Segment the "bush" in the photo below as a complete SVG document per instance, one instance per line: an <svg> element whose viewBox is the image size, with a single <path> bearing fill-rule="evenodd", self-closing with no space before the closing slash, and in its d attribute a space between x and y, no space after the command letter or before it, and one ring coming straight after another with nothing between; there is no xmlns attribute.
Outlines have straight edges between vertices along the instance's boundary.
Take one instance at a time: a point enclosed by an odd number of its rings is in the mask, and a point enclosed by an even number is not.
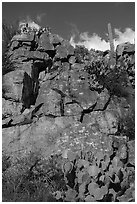
<svg viewBox="0 0 137 204"><path fill-rule="evenodd" d="M89 58L89 53L88 49L83 46L76 46L74 53L75 53L76 61L78 63L83 63L84 61L85 60Z"/></svg>
<svg viewBox="0 0 137 204"><path fill-rule="evenodd" d="M108 152L95 150L91 147L87 149L83 149L82 151L74 152L70 150L67 152L67 156L63 157L63 155L54 155L48 160L40 158L40 155L32 153L25 159L18 161L17 160L16 169L18 168L18 173L13 173L14 167L11 174L8 173L12 167L7 160L9 158L3 157L3 163L7 162L3 174L3 201L26 202L44 202L48 201L71 202L92 202L99 201L104 202L123 201L127 202L135 200L134 196L135 188L135 166L131 159L129 159L130 149L132 147L124 142L115 139L111 145L112 149Z"/></svg>
<svg viewBox="0 0 137 204"><path fill-rule="evenodd" d="M9 46L10 42L12 38L17 32L18 28L18 24L17 22L14 24L8 25L8 24L4 22L3 24L2 22L2 75L3 75L10 71L14 69L14 68L13 64L11 64L7 55L7 53Z"/></svg>

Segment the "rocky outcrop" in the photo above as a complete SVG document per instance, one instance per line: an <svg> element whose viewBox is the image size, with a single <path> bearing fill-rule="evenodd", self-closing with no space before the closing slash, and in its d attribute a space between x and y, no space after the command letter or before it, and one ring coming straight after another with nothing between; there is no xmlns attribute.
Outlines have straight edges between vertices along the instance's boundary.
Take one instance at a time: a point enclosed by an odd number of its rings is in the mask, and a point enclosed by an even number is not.
<svg viewBox="0 0 137 204"><path fill-rule="evenodd" d="M135 45L133 44L131 44L128 42L120 44L117 46L116 52L117 56L117 57L121 56L127 53L128 54L134 54L135 52Z"/></svg>
<svg viewBox="0 0 137 204"><path fill-rule="evenodd" d="M130 104L124 96L112 95L108 87L97 81L95 73L89 73L86 68L87 64L77 62L74 48L70 45L68 41L64 40L60 37L45 30L33 31L14 36L11 42L8 54L10 60L14 66L14 70L8 73L3 76L3 152L10 157L13 164L20 158L26 157L31 152L39 151L42 157L47 158L54 154L62 153L69 149L76 151L91 146L98 151L111 151L114 136L118 136L119 132L119 124L120 118L129 114ZM123 52L131 53L131 50L118 47L116 55L121 56ZM103 54L100 58L104 58Z"/></svg>

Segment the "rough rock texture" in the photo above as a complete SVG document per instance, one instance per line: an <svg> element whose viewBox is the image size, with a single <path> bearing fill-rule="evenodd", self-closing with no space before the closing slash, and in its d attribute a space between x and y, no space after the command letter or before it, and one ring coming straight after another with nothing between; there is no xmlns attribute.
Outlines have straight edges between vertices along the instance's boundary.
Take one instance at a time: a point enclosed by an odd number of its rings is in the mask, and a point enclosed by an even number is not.
<svg viewBox="0 0 137 204"><path fill-rule="evenodd" d="M133 54L135 53L135 45L131 44L128 42L127 43L123 43L118 45L117 48L116 52L117 56L121 56L126 53Z"/></svg>
<svg viewBox="0 0 137 204"><path fill-rule="evenodd" d="M98 151L111 151L112 148L113 136L117 136L119 129L119 122L120 118L129 114L130 105L124 96L120 97L115 94L113 97L108 87L102 84L95 83L95 74L87 72L86 68L87 64L82 63L78 63L74 53L74 49L67 41L62 39L58 35L54 35L45 31L39 33L33 32L20 34L13 37L9 50L9 59L14 65L14 70L8 73L3 76L3 149L3 153L8 156L14 165L18 159L26 157L31 152L40 152L42 157L47 158L54 154L61 153L69 149L76 151L91 146ZM122 46L117 48L117 55L121 57L123 52L132 53L131 46L126 47Z"/></svg>

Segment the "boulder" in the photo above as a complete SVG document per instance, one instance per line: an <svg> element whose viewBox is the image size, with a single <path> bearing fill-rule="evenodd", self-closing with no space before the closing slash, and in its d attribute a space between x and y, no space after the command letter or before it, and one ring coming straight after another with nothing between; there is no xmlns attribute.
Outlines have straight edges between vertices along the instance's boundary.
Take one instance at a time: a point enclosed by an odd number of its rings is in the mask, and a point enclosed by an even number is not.
<svg viewBox="0 0 137 204"><path fill-rule="evenodd" d="M67 50L67 54L70 55L74 55L74 47L68 42L70 41L64 40L61 42L61 45L65 47Z"/></svg>
<svg viewBox="0 0 137 204"><path fill-rule="evenodd" d="M55 46L61 44L62 40L63 42L63 37L62 39L59 35L55 34L51 34L49 35L50 43L51 43Z"/></svg>
<svg viewBox="0 0 137 204"><path fill-rule="evenodd" d="M75 56L71 56L69 59L69 63L72 64L73 64L77 61L76 60Z"/></svg>
<svg viewBox="0 0 137 204"><path fill-rule="evenodd" d="M28 33L23 33L19 35L15 35L12 39L11 41L15 41L24 42L32 42L34 40L34 36L35 36L34 32L30 32Z"/></svg>
<svg viewBox="0 0 137 204"><path fill-rule="evenodd" d="M19 46L19 42L17 41L13 41L10 47L11 52L12 51L18 48Z"/></svg>
<svg viewBox="0 0 137 204"><path fill-rule="evenodd" d="M38 42L38 46L37 50L41 51L45 51L54 50L54 47L52 43L51 43L49 38L46 33L43 33L40 37Z"/></svg>
<svg viewBox="0 0 137 204"><path fill-rule="evenodd" d="M26 60L28 59L30 51L29 53L29 50L24 49L24 47L21 47L17 49L12 52L9 57L10 61L17 60L19 60L20 58L21 61Z"/></svg>
<svg viewBox="0 0 137 204"><path fill-rule="evenodd" d="M21 59L22 61L26 61L34 59L32 60L47 60L49 59L49 55L46 53L41 52L37 51L31 51L27 50L22 47L23 48L20 48L14 51L10 57L11 62L12 60L16 60Z"/></svg>
<svg viewBox="0 0 137 204"><path fill-rule="evenodd" d="M3 76L3 85L4 95L7 99L11 99L17 102L21 102L22 94L23 85L24 71L22 70L14 70L16 71L12 71Z"/></svg>
<svg viewBox="0 0 137 204"><path fill-rule="evenodd" d="M71 122L72 122L72 118L68 119L69 118L55 118L57 119L52 118L48 119L46 117L42 117L33 125L34 124L23 125L19 126L19 125L7 128L4 128L3 133L3 142L2 146L3 148L3 152L7 153L12 158L12 162L16 162L16 159L20 159L26 157L29 153L30 151L33 152L41 150L41 155L46 158L55 152L57 153L59 150L58 145L59 147L58 140L60 139L60 135L63 129L68 128Z"/></svg>
<svg viewBox="0 0 137 204"><path fill-rule="evenodd" d="M130 54L134 54L135 50L135 45L128 42L124 43L122 43L118 45L116 49L116 53L117 57L122 56L122 55L127 53Z"/></svg>
<svg viewBox="0 0 137 204"><path fill-rule="evenodd" d="M53 115L54 117L59 116L61 116L61 108L60 104L61 102L61 98L60 94L50 88L50 83L46 82L41 86L37 99L36 100L36 104L35 104L36 106L42 103L44 103L42 107L40 112L44 114L45 115Z"/></svg>
<svg viewBox="0 0 137 204"><path fill-rule="evenodd" d="M20 112L21 114L22 104L23 103L20 103L4 99L3 97L2 100L2 118L6 118L10 116L14 116L19 114Z"/></svg>
<svg viewBox="0 0 137 204"><path fill-rule="evenodd" d="M30 105L34 104L35 99L36 95L35 97L36 94L34 90L34 80L23 70L16 70L11 72L10 72L5 75L4 74L3 81L3 85L4 97L8 98L6 99L11 99L14 101L19 102L23 102L23 103L25 107L29 107Z"/></svg>
<svg viewBox="0 0 137 204"><path fill-rule="evenodd" d="M62 45L58 45L56 48L56 53L55 58L59 59L58 58L60 59L67 58L68 52L66 47Z"/></svg>
<svg viewBox="0 0 137 204"><path fill-rule="evenodd" d="M49 60L49 55L46 53L38 51L30 51L28 55L28 59L39 60L45 60L43 61Z"/></svg>

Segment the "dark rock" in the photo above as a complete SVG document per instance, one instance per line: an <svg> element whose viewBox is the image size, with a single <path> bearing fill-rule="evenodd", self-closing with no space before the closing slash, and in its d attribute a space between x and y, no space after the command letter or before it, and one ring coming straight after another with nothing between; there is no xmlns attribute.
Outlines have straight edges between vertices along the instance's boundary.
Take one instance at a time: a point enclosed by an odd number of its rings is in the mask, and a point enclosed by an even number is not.
<svg viewBox="0 0 137 204"><path fill-rule="evenodd" d="M30 108L30 105L34 105L35 103L36 98L37 94L37 87L35 91L34 86L38 86L37 82L36 84L35 84L32 78L25 72L24 75L23 81L22 96L21 100L24 106L24 107L29 108Z"/></svg>
<svg viewBox="0 0 137 204"><path fill-rule="evenodd" d="M40 112L44 114L45 115L61 116L60 109L61 108L60 105L61 98L60 94L59 94L55 91L50 88L50 84L49 82L45 82L41 87L37 98L36 100L36 104L35 104L36 106L40 104L40 103L44 103L42 107Z"/></svg>
<svg viewBox="0 0 137 204"><path fill-rule="evenodd" d="M25 48L29 47L30 48L31 48L32 42L28 42L30 41L26 42L21 42L24 48L25 45L26 47Z"/></svg>
<svg viewBox="0 0 137 204"><path fill-rule="evenodd" d="M87 109L91 107L92 105L96 103L98 97L98 93L95 91L91 91L89 86L88 79L88 74L82 70L81 70L83 67L79 65L80 66L76 66L76 64L70 71L70 77L69 81L70 83L70 87L71 93L70 93L76 101L78 101L81 106L83 109Z"/></svg>
<svg viewBox="0 0 137 204"><path fill-rule="evenodd" d="M18 48L20 49L15 50L11 56L10 55L10 60L13 61L19 61L19 59L21 63L22 62L32 60L39 60L46 61L50 59L48 54L47 53L43 53L38 51L30 51L23 48Z"/></svg>
<svg viewBox="0 0 137 204"><path fill-rule="evenodd" d="M124 52L124 53L133 54L135 53L135 44L131 44L127 47L125 47Z"/></svg>
<svg viewBox="0 0 137 204"><path fill-rule="evenodd" d="M58 59L67 58L68 52L66 47L62 45L58 45L56 48L56 53L55 58L60 58Z"/></svg>
<svg viewBox="0 0 137 204"><path fill-rule="evenodd" d="M92 113L88 114L85 115L83 121L84 124L89 124L92 128L92 124L94 128L95 123L96 125L97 131L101 133L99 134L107 134L105 135L111 134L115 134L117 132L118 128L118 118L117 118L115 113L113 112L115 111L105 111L105 115L104 112L100 111L96 112L93 111Z"/></svg>
<svg viewBox="0 0 137 204"><path fill-rule="evenodd" d="M2 128L7 127L11 126L10 125L11 119L11 117L7 117L9 118L4 118L2 121Z"/></svg>
<svg viewBox="0 0 137 204"><path fill-rule="evenodd" d="M52 43L50 43L49 35L48 37L46 33L43 33L40 37L38 42L38 46L37 50L42 51L54 50L54 47Z"/></svg>
<svg viewBox="0 0 137 204"><path fill-rule="evenodd" d="M62 70L64 73L69 72L70 66L71 65L67 62L63 62L62 65Z"/></svg>
<svg viewBox="0 0 137 204"><path fill-rule="evenodd" d="M69 116L76 116L78 120L80 119L82 110L83 110L81 106L77 103L72 100L68 97L69 98L66 97L64 102L65 104L64 115Z"/></svg>
<svg viewBox="0 0 137 204"><path fill-rule="evenodd" d="M73 56L72 55L69 59L69 63L72 64L74 64L76 62L76 58Z"/></svg>
<svg viewBox="0 0 137 204"><path fill-rule="evenodd" d="M63 92L63 93L67 95L69 93L68 89L69 91L69 80L68 82L69 78L69 71L70 67L69 63L65 62L66 63L62 63L58 69L57 75L54 79L51 84L51 87L57 90L59 90Z"/></svg>
<svg viewBox="0 0 137 204"><path fill-rule="evenodd" d="M74 47L71 45L70 45L69 41L65 40L63 40L61 44L62 46L66 47L67 51L67 54L70 55L74 55Z"/></svg>
<svg viewBox="0 0 137 204"><path fill-rule="evenodd" d="M131 44L128 42L120 44L119 44L116 49L116 53L117 57L121 56L126 53L129 53L134 54L135 50L135 45L133 44Z"/></svg>
<svg viewBox="0 0 137 204"><path fill-rule="evenodd" d="M55 61L53 65L54 66L52 66L50 71L53 72L54 72L60 69L61 67L61 61L59 60L60 61Z"/></svg>
<svg viewBox="0 0 137 204"><path fill-rule="evenodd" d="M132 140L128 142L129 154L129 163L133 165L135 165L135 142L136 141Z"/></svg>
<svg viewBox="0 0 137 204"><path fill-rule="evenodd" d="M18 115L21 111L22 109L22 103L18 103L13 101L5 100L3 97L2 99L2 118L6 118L6 117Z"/></svg>
<svg viewBox="0 0 137 204"><path fill-rule="evenodd" d="M60 139L60 135L63 129L67 128L71 124L72 118L68 119L69 118L59 118L53 119L55 118L49 119L44 118L46 117L42 117L36 122L36 126L32 126L30 129L30 124L26 125L10 127L9 128L5 128L3 132L3 152L7 152L7 154L11 156L12 160L12 162L16 161L16 159L20 159L26 157L30 151L34 152L34 146L35 146L37 150L41 149L41 155L45 157L46 157L50 156L53 152L57 153L59 149L58 146L58 140ZM21 150L21 154L20 156L20 152Z"/></svg>
<svg viewBox="0 0 137 204"><path fill-rule="evenodd" d="M15 70L21 70L25 72L29 75L31 76L31 74L33 66L33 62L34 61L30 60L26 62L22 62L21 60L16 60L18 61L13 61L15 66Z"/></svg>
<svg viewBox="0 0 137 204"><path fill-rule="evenodd" d="M8 54L9 61L14 64L14 70L8 73L3 76L3 117L3 140L2 149L4 154L9 157L12 164L7 170L7 174L14 175L21 172L17 172L17 167L20 161L29 158L30 153L37 155L41 158L49 158L55 154L63 154L69 150L74 150L79 151L89 149L92 153L101 151L104 154L112 155L114 150L118 147L114 143L114 137L118 140L122 137L121 146L127 138L126 132L122 132L121 118L127 120L126 117L131 114L130 109L132 109L132 114L135 110L134 95L134 89L129 86L122 86L122 83L112 83L113 79L109 81L109 73L105 72L108 67L109 60L107 53L91 51L91 54L85 52L85 55L79 63L74 54L74 49L68 41L64 40L60 37L41 30L41 32L32 32L14 36ZM117 56L128 55L132 61L132 54L134 54L134 46L127 43L117 46ZM124 146L120 152L121 158L125 159L126 152L129 151L129 158L132 160L130 165L134 165L134 147L133 143L128 142L126 151ZM103 84L100 72L107 75ZM131 70L131 77L135 73ZM112 71L110 75L116 75ZM30 169L27 165L25 168Z"/></svg>
<svg viewBox="0 0 137 204"><path fill-rule="evenodd" d="M19 42L17 41L13 41L10 47L11 52L12 51L18 48L19 46Z"/></svg>
<svg viewBox="0 0 137 204"><path fill-rule="evenodd" d="M50 41L53 45L57 45L61 44L62 40L63 42L63 38L62 38L58 35L54 34L50 34L49 37Z"/></svg>
<svg viewBox="0 0 137 204"><path fill-rule="evenodd" d="M12 61L12 60L16 60L21 59L23 62L23 60L27 60L28 57L30 52L28 51L30 50L27 50L22 47L19 48L15 50L14 49L14 53L13 51L9 59Z"/></svg>
<svg viewBox="0 0 137 204"><path fill-rule="evenodd" d="M11 41L15 41L28 42L32 42L34 40L34 36L35 36L34 32L30 32L25 34L24 33L20 35L15 35L12 39Z"/></svg>
<svg viewBox="0 0 137 204"><path fill-rule="evenodd" d="M71 46L69 42L64 40L64 42L63 40L60 46L59 44L56 48L56 53L55 58L61 58L59 59L66 58L68 57L66 56L73 55L74 55L74 50L73 46Z"/></svg>
<svg viewBox="0 0 137 204"><path fill-rule="evenodd" d="M36 108L32 106L30 107L32 108L28 109L26 108L22 113L22 114L17 115L13 117L11 117L11 123L10 124L11 126L16 125L22 125L31 124L33 121L33 117L35 112L37 108L36 106Z"/></svg>
<svg viewBox="0 0 137 204"><path fill-rule="evenodd" d="M38 51L30 51L28 54L28 59L39 60L46 60L44 61L49 60L49 55L46 53Z"/></svg>
<svg viewBox="0 0 137 204"><path fill-rule="evenodd" d="M39 60L35 60L33 64L33 71L34 69L36 74L34 75L37 76L37 78L35 77L33 77L37 79L38 79L38 75L39 73L45 71L45 73L51 69L52 65L52 60L51 59L45 60L47 61L43 60L45 61Z"/></svg>
<svg viewBox="0 0 137 204"><path fill-rule="evenodd" d="M3 81L3 85L4 95L7 99L11 99L18 102L20 101L21 103L22 93L23 85L24 71L22 70L18 71L20 70L17 70L10 72L5 75L4 74Z"/></svg>
<svg viewBox="0 0 137 204"><path fill-rule="evenodd" d="M105 89L100 92L102 93L97 93L97 97L98 95L97 100L97 104L94 110L102 110L102 112L105 108L106 106L107 108L107 103L109 103L109 100L110 96L107 89Z"/></svg>

